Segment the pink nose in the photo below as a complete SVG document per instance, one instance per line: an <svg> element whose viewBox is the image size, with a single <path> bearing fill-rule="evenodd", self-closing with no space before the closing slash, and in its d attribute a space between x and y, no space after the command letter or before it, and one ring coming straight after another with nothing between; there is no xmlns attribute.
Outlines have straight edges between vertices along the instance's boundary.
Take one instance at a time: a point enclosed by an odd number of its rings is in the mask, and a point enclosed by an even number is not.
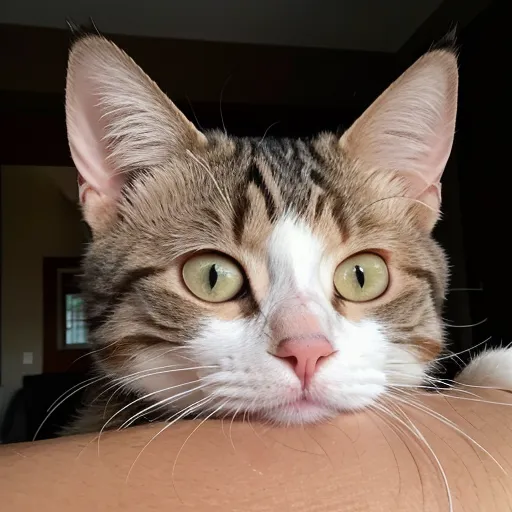
<svg viewBox="0 0 512 512"><path fill-rule="evenodd" d="M286 360L292 367L302 384L305 389L309 384L318 367L320 362L335 352L328 340L324 336L312 337L308 336L303 338L299 337L293 338L287 338L281 341L275 354L276 357Z"/></svg>

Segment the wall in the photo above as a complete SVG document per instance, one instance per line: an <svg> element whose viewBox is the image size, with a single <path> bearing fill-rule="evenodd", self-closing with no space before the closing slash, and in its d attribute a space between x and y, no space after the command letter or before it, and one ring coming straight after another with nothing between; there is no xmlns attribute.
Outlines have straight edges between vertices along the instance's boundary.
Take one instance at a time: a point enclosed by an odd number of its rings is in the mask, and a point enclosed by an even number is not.
<svg viewBox="0 0 512 512"><path fill-rule="evenodd" d="M23 375L40 373L42 369L42 355L43 339L42 262L44 256L79 256L83 248L83 233L80 223L80 214L74 203L65 198L59 187L65 189L70 179L75 180L73 169L39 167L4 166L0 168L1 181L2 235L2 318L1 327L2 345L1 370L0 412L14 390L21 386ZM33 352L33 364L22 365L23 352Z"/></svg>
<svg viewBox="0 0 512 512"><path fill-rule="evenodd" d="M475 320L489 319L475 329L475 342L481 342L492 337L487 346L502 346L512 342L511 302L512 274L510 267L511 198L510 179L510 107L510 87L509 66L503 63L510 62L510 17L508 13L511 3L504 0L495 0L461 35L460 67L459 138L461 145L459 175L462 202L461 207L470 287L482 288L482 292L470 293L472 314Z"/></svg>

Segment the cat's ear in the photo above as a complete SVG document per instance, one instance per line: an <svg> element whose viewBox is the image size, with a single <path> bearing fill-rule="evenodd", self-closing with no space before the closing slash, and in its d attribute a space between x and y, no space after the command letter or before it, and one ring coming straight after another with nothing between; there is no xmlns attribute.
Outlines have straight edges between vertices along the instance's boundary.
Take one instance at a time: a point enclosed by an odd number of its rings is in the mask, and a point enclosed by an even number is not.
<svg viewBox="0 0 512 512"><path fill-rule="evenodd" d="M103 229L109 225L116 213L116 204L128 175L138 170L164 164L185 151L206 144L206 139L134 61L114 44L99 36L88 36L76 42L69 55L66 90L66 118L69 143L72 157L79 172L80 196L86 220L94 231Z"/></svg>
<svg viewBox="0 0 512 512"><path fill-rule="evenodd" d="M424 55L391 85L365 112L340 139L341 148L349 157L361 160L379 169L397 171L404 176L409 196L427 204L431 211L425 213L427 228L431 229L437 220L440 203L440 180L451 151L454 137L457 105L458 75L456 55L448 50L435 50Z"/></svg>

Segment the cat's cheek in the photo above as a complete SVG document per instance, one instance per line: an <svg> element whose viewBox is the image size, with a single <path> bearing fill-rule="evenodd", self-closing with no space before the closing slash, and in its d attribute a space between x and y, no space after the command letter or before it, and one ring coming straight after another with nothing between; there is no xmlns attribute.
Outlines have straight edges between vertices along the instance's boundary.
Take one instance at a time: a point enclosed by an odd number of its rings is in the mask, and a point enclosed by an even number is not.
<svg viewBox="0 0 512 512"><path fill-rule="evenodd" d="M407 345L392 343L389 348L389 353L386 364L387 383L391 386L416 386L421 385L430 366L430 364L423 359L413 349L408 349Z"/></svg>

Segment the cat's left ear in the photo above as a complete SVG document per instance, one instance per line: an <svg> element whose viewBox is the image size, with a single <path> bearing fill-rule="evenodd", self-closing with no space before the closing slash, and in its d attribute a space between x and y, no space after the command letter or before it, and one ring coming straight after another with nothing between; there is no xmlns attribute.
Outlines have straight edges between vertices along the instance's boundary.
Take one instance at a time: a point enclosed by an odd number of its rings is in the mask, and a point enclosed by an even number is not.
<svg viewBox="0 0 512 512"><path fill-rule="evenodd" d="M428 205L430 212L425 207L425 224L427 229L431 229L437 220L440 206L440 180L451 151L454 137L457 106L458 74L456 55L448 50L435 50L424 55L391 85L365 112L340 139L340 145L347 156L366 162L376 169L396 171L405 178L408 197L412 197Z"/></svg>
<svg viewBox="0 0 512 512"><path fill-rule="evenodd" d="M87 36L74 44L69 55L66 91L66 118L69 143L72 157L79 172L80 196L85 219L94 232L105 230L117 216L116 208L123 187L129 175L136 171L166 164L173 158L178 158L188 149L195 149L206 144L206 139L131 58L114 44L100 36Z"/></svg>

